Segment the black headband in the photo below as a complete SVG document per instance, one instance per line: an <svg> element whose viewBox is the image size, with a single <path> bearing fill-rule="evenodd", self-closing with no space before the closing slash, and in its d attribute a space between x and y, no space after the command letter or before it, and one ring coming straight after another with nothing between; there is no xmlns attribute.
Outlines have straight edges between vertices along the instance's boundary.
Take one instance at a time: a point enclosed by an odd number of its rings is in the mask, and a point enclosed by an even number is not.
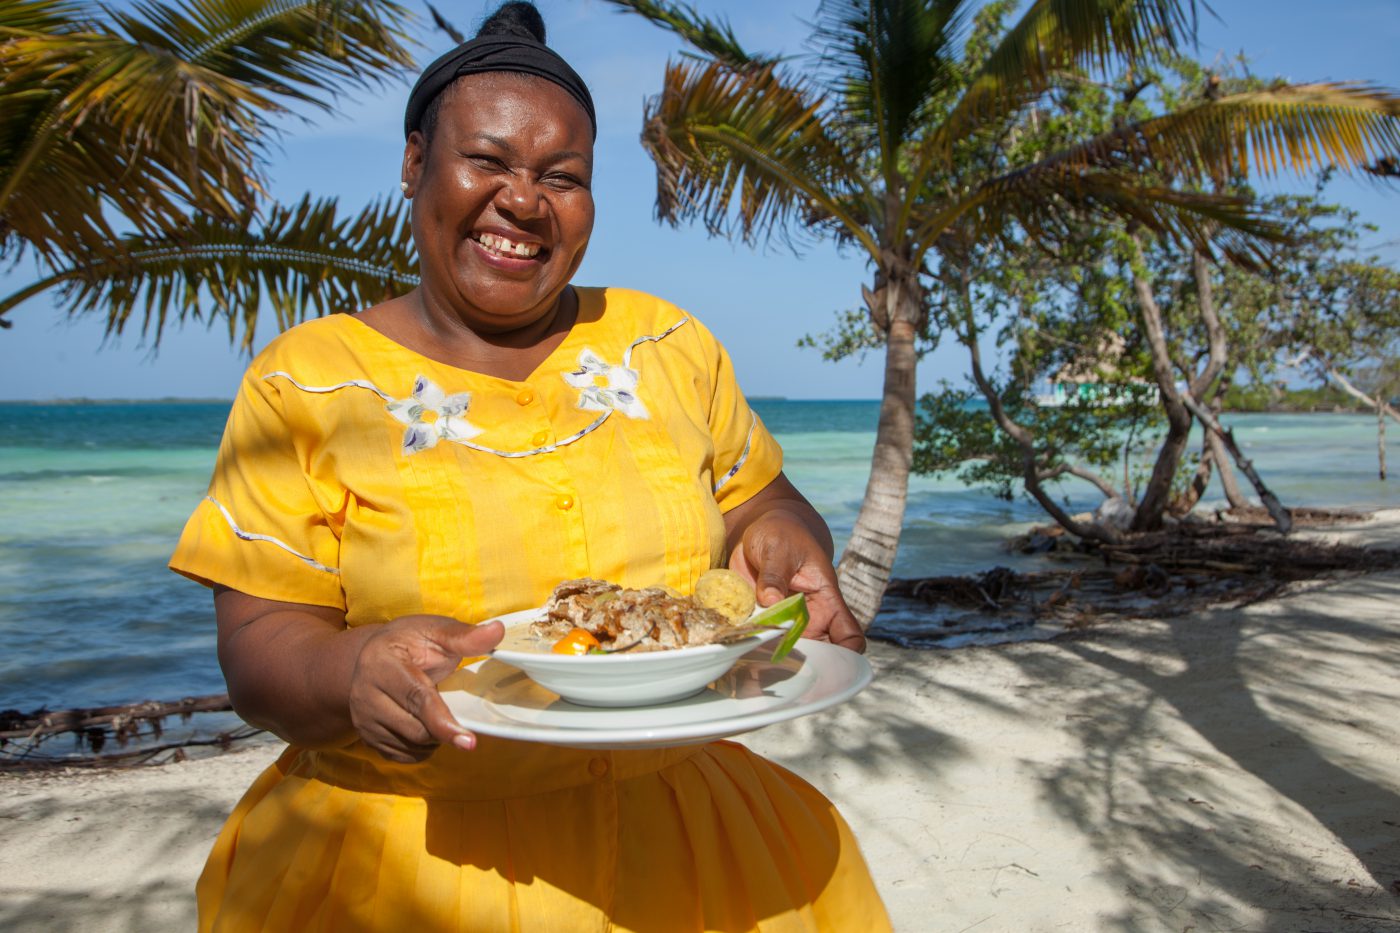
<svg viewBox="0 0 1400 933"><path fill-rule="evenodd" d="M486 35L467 41L440 57L425 69L410 94L405 113L404 129L406 137L418 128L431 102L457 78L466 75L490 72L517 72L543 78L565 89L586 110L595 138L597 131L596 114L591 96L582 79L559 55L542 43L520 36Z"/></svg>

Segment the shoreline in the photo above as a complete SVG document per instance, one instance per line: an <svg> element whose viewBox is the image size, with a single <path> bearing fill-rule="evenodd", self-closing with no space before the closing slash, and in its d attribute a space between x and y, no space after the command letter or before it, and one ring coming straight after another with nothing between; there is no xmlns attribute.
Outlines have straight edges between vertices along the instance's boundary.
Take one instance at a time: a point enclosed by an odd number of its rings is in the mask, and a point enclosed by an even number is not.
<svg viewBox="0 0 1400 933"><path fill-rule="evenodd" d="M998 647L1024 641L1048 641L1111 621L1142 616L1150 618L1207 610L1267 593L1290 581L1313 580L1344 569L1352 559L1369 571L1400 568L1400 548L1394 549L1394 560L1374 561L1355 551L1336 555L1300 574L1297 567L1280 575L1263 556L1245 575L1202 580L1201 559L1230 560L1233 555L1218 550L1183 561L1177 544L1166 553L1146 558L1163 561L1165 582L1149 588L1144 579L1117 580L1145 558L1128 554L1114 560L1119 571L1095 569L1101 562L1093 551L1074 550L1041 569L1013 570L1000 566L978 573L950 576L892 578L879 615L867 633L870 638L902 650L956 650L972 646ZM243 723L233 712L225 692L175 697L153 697L105 706L46 705L27 711L8 709L0 717L0 740L18 743L0 757L0 773L142 767L225 753L256 737L259 731ZM1315 509L1293 508L1297 531L1335 526L1345 528L1368 521L1384 510ZM1006 552L1031 554L1064 549L1041 546L1064 533L1056 526L1047 524L1006 540ZM1254 507L1258 515L1217 510L1214 525L1203 520L1203 527L1241 525L1281 544L1262 508ZM48 736L22 755L14 750L36 735ZM62 745L87 746L88 751L60 751ZM1099 577L1115 577L1112 587L1106 592ZM1292 552L1302 567L1307 563L1302 553ZM172 717L178 717L181 728L172 729Z"/></svg>
<svg viewBox="0 0 1400 933"><path fill-rule="evenodd" d="M740 740L805 777L832 798L852 825L899 931L1199 930L1336 931L1382 933L1400 925L1400 639L1400 570L1297 583L1276 599L1166 619L1113 621L1056 641L918 652L872 643L876 683L842 707ZM193 882L226 812L281 745L270 741L214 757L129 770L0 775L7 843L0 849L0 927L20 929L171 932L193 927ZM1362 523L1298 532L1321 541L1390 547L1400 546L1400 510L1388 510Z"/></svg>

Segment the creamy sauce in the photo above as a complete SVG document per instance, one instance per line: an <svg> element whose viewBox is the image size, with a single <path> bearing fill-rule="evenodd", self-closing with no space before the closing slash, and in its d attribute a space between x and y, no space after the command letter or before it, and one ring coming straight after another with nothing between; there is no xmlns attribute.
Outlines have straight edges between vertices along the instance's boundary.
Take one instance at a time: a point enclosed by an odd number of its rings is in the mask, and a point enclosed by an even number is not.
<svg viewBox="0 0 1400 933"><path fill-rule="evenodd" d="M502 640L496 650L550 654L555 640L546 638L542 639L534 636L530 633L530 623L524 623L507 628Z"/></svg>

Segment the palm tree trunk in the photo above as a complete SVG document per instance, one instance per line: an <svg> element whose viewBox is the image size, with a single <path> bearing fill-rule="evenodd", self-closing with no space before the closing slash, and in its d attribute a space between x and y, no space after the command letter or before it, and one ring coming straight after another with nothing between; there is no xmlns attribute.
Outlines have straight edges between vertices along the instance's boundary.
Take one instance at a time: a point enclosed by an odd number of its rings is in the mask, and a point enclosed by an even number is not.
<svg viewBox="0 0 1400 933"><path fill-rule="evenodd" d="M893 568L906 507L914 436L916 389L915 325L908 314L893 315L887 331L883 395L870 474L858 517L837 568L838 583L849 608L863 627L869 627L879 608Z"/></svg>

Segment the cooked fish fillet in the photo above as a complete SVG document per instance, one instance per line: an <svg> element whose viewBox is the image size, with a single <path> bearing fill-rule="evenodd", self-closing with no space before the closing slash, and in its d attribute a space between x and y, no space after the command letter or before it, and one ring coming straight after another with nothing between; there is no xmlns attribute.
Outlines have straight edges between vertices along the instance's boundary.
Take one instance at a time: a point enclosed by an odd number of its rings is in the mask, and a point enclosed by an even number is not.
<svg viewBox="0 0 1400 933"><path fill-rule="evenodd" d="M701 605L691 597L677 596L660 586L632 590L591 578L566 581L556 587L545 607L545 618L532 624L531 633L540 638L559 638L575 627L590 631L605 648L627 648L631 651L647 651L714 643L734 628L724 615Z"/></svg>

